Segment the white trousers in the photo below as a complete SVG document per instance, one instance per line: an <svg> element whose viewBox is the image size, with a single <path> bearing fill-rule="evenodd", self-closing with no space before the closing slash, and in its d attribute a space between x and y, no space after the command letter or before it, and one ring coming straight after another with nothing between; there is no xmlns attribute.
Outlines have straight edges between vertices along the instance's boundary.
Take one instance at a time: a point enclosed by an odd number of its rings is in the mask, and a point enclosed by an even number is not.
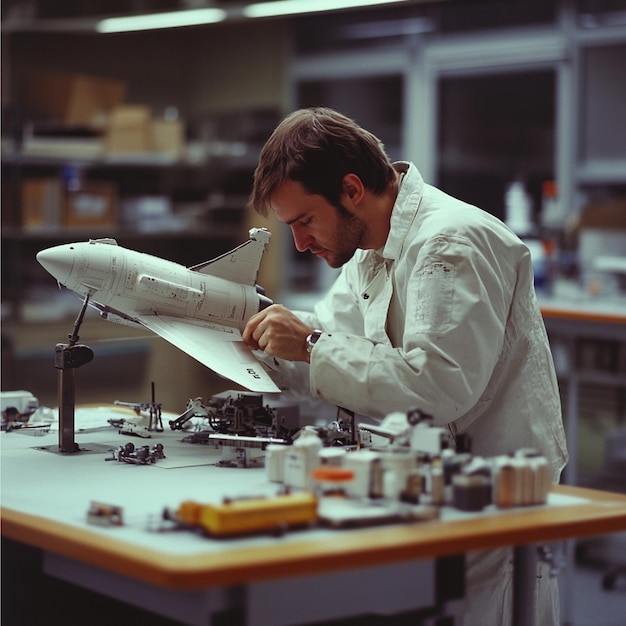
<svg viewBox="0 0 626 626"><path fill-rule="evenodd" d="M466 599L463 626L511 626L513 605L513 550L508 548L468 553L466 564ZM538 560L535 593L535 601L536 609L535 626L559 626L560 622L559 589L557 577L550 577L550 565Z"/></svg>

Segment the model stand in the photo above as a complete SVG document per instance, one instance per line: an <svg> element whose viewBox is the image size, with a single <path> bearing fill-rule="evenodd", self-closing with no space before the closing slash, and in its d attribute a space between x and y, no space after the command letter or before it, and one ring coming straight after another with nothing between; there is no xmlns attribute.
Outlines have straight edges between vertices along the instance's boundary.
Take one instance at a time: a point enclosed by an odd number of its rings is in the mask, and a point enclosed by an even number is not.
<svg viewBox="0 0 626 626"><path fill-rule="evenodd" d="M68 344L57 343L55 349L55 367L59 370L58 381L59 411L59 451L63 453L73 453L81 451L78 445L74 440L75 430L75 369L91 361L94 356L93 350L87 346L77 343L79 339L78 332L84 316L89 299L88 294L84 300L81 310L74 324L72 333L68 336L69 340Z"/></svg>

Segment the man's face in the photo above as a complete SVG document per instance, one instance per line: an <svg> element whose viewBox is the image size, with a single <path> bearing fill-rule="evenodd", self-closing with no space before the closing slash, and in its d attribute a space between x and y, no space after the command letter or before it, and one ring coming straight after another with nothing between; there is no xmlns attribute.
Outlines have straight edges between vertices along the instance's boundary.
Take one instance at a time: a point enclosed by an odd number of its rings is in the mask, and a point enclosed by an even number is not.
<svg viewBox="0 0 626 626"><path fill-rule="evenodd" d="M342 203L341 208L336 207L319 195L307 193L302 184L291 180L285 180L271 197L271 205L278 220L290 226L297 250L301 252L308 250L326 261L331 268L339 268L351 258L362 242L365 234L365 224L361 218L354 214L348 206ZM346 193L346 200L350 200Z"/></svg>

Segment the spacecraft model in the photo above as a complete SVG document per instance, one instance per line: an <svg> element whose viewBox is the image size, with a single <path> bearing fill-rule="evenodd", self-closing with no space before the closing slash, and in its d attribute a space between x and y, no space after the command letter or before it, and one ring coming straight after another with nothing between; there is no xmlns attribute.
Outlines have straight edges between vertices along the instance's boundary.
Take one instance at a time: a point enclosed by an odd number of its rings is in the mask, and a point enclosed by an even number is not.
<svg viewBox="0 0 626 626"><path fill-rule="evenodd" d="M273 303L256 283L260 262L271 236L269 230L252 228L249 240L215 259L188 268L174 262L119 246L114 239L107 238L60 245L40 251L36 259L61 285L88 299L90 306L95 307L106 320L128 325L144 327L171 343L220 375L254 392L280 392L250 348L242 342L241 332L252 315Z"/></svg>

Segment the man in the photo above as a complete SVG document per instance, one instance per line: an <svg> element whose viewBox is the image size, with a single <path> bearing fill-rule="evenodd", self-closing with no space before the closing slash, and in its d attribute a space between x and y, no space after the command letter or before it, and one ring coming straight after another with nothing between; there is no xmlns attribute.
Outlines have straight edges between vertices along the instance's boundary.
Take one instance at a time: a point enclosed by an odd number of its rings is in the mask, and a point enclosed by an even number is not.
<svg viewBox="0 0 626 626"><path fill-rule="evenodd" d="M276 304L251 317L242 337L252 347L266 352L280 386L296 393L305 393L378 419L392 412L418 408L434 417L435 425L447 425L452 436L469 435L474 455L495 456L526 447L535 448L547 458L554 483L568 460L557 383L546 333L534 293L531 257L525 245L500 220L425 183L413 163L391 163L378 139L345 116L324 107L296 111L280 123L261 152L249 204L263 216L273 211L278 220L290 226L297 250L313 252L342 273L312 313L294 313ZM502 626L511 622L511 557L509 549L470 554L468 560L466 625ZM558 599L556 581L548 577L546 564L540 564L537 589L538 625L558 625Z"/></svg>

